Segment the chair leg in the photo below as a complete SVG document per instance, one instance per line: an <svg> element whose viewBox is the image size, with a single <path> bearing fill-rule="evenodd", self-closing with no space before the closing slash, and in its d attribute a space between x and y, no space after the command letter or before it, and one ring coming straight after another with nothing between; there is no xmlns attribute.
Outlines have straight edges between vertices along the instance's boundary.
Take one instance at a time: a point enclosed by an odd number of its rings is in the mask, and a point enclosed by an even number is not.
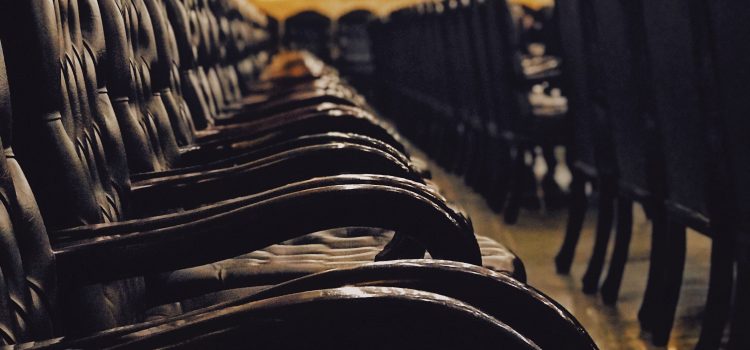
<svg viewBox="0 0 750 350"><path fill-rule="evenodd" d="M674 222L668 222L667 239L668 248L666 256L666 263L663 278L665 282L665 287L661 302L657 319L653 332L652 343L657 346L663 346L667 345L674 321L677 306L681 287L685 262L686 248L686 230L685 226Z"/></svg>
<svg viewBox="0 0 750 350"><path fill-rule="evenodd" d="M663 279L662 279L665 262L664 255L667 249L666 244L666 215L662 205L657 204L654 209L650 211L652 218L652 230L650 260L647 282L642 303L638 315L642 330L651 331L656 320L654 320L663 288Z"/></svg>
<svg viewBox="0 0 750 350"><path fill-rule="evenodd" d="M525 148L521 146L516 146L516 151L512 162L510 190L506 207L504 211L504 221L508 224L516 224L520 211L522 193L524 188L523 179L522 180L525 164Z"/></svg>
<svg viewBox="0 0 750 350"><path fill-rule="evenodd" d="M574 170L572 176L573 176L570 188L570 201L569 214L564 241L558 253L555 258L556 271L560 274L568 274L571 266L584 221L587 208L586 187L587 182L584 176L579 172Z"/></svg>
<svg viewBox="0 0 750 350"><path fill-rule="evenodd" d="M729 344L728 348L731 350L750 349L750 246L749 242L740 242L737 252L737 271L735 293L735 304L733 310L734 313L732 318Z"/></svg>
<svg viewBox="0 0 750 350"><path fill-rule="evenodd" d="M603 267L607 249L612 229L612 225L614 214L614 203L616 195L614 180L608 177L602 177L601 181L597 223L595 240L591 257L586 271L582 279L583 285L583 292L586 294L592 294L598 291L599 281Z"/></svg>
<svg viewBox="0 0 750 350"><path fill-rule="evenodd" d="M616 304L625 268L628 258L628 254L632 233L632 225L633 219L632 215L633 207L633 202L631 199L620 197L617 203L617 216L616 237L615 244L607 276L601 288L601 293L604 303L608 305Z"/></svg>
<svg viewBox="0 0 750 350"><path fill-rule="evenodd" d="M712 350L719 349L731 306L731 302L734 273L734 261L733 257L732 244L726 240L717 238L724 235L725 232L717 232L712 242L711 263L709 286L707 298L699 341L695 349L698 350Z"/></svg>

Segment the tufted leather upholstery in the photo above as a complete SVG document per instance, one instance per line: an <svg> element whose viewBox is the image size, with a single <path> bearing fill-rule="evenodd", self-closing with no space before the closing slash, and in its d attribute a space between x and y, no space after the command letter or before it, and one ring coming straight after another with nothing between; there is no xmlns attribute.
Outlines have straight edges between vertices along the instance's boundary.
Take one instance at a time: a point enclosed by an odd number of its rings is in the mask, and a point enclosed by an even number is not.
<svg viewBox="0 0 750 350"><path fill-rule="evenodd" d="M163 301L184 298L190 295L196 296L223 288L247 286L262 286L274 284L326 270L353 267L377 260L376 258L393 236L393 231L368 228L343 228L313 233L278 244L231 259L197 267L180 270L169 274L154 287L162 292ZM477 236L482 258L483 266L491 270L510 275L519 280L525 281L525 272L522 264L509 250L492 239L482 236Z"/></svg>
<svg viewBox="0 0 750 350"><path fill-rule="evenodd" d="M7 160L0 159L0 201L4 210L0 212L1 249L3 253L0 259L5 285L0 285L0 293L7 293L7 297L0 298L0 327L6 344L47 338L64 333L68 334L112 327L142 320L145 315L144 283L142 278L137 278L81 288L59 290L54 256L39 212L23 173L13 157L11 148L7 147L4 154L11 155ZM358 263L357 256L365 252L369 261L378 250L367 246L380 247L391 237L387 234L373 237L341 232L332 236L324 234L312 235L269 248L266 252L257 252L246 256L241 260L249 264L233 271L229 261L216 264L229 273L233 273L239 280L247 280L248 276L258 280L253 283L242 283L246 285L266 284L269 280L260 281L261 277L274 275L275 281L280 281L279 277L295 277L302 273L316 272L337 265L335 256L348 254L352 261L342 266L350 266ZM0 75L0 92L1 120L7 125L11 119L7 83L4 75ZM216 299L209 296L207 300L220 301L235 296L230 293ZM74 286L74 280L68 280L64 287L69 288ZM11 133L3 129L3 136L11 138ZM271 255L278 258L262 261ZM189 269L174 274L186 273L190 275ZM305 257L313 263L306 266ZM279 269L280 265L288 266L287 270ZM330 249L320 250L322 244ZM352 250L359 251L353 257ZM8 216L3 220L3 211ZM166 288L175 288L167 283ZM190 277L185 281L196 281ZM328 259L322 257L329 253ZM67 279L73 276L63 275Z"/></svg>
<svg viewBox="0 0 750 350"><path fill-rule="evenodd" d="M161 50L155 33L169 33L169 26L154 28L150 16L161 8L157 0L36 0L19 2L2 0L2 20L17 25L2 25L2 38L8 42L9 62L13 91L14 111L18 116L13 122L16 139L3 127L3 137L12 140L36 194L47 228L56 229L119 221L127 218L130 189L130 166L156 170L168 168L178 150L164 93L175 84L173 69L165 68L163 62L168 50ZM24 337L29 324L33 324L34 338L109 328L142 320L146 304L146 278L140 277L82 287L68 286L61 291L58 301L54 280L54 263L47 236L19 168L10 160L11 170L23 196L19 201L32 218L18 222L34 232L17 239L29 259L9 259L3 272L17 278L10 290L15 309L20 316L8 318L8 341L14 341L14 336ZM243 268L239 273L249 276L266 271L279 272L281 265L271 262L259 269ZM372 251L371 247L382 247L382 241L362 245L358 237L348 241L342 238L340 242ZM251 255L226 265L256 264ZM321 252L333 256L342 252L334 245ZM43 323L58 319L65 328L54 328ZM11 124L9 111L2 116L5 123ZM130 157L132 149L142 153L142 157ZM148 283L164 283L158 277ZM315 268L328 268L325 262ZM299 267L290 265L292 271Z"/></svg>
<svg viewBox="0 0 750 350"><path fill-rule="evenodd" d="M8 13L37 26L27 33L38 37L7 35L12 44L14 69L8 71L24 73L38 69L34 61L25 57L35 57L43 61L39 64L50 69L49 75L41 76L39 80L17 78L12 81L24 81L18 90L13 90L16 111L24 111L17 120L15 145L35 191L47 226L57 228L116 221L124 219L124 207L129 189L129 175L114 113L105 86L106 71L99 65L104 59L105 49L98 6L95 1L49 1L13 2ZM68 332L95 327L107 327L138 321L136 305L142 305L145 288L143 277L64 291L65 323L71 327ZM46 91L40 91L39 86L47 87Z"/></svg>

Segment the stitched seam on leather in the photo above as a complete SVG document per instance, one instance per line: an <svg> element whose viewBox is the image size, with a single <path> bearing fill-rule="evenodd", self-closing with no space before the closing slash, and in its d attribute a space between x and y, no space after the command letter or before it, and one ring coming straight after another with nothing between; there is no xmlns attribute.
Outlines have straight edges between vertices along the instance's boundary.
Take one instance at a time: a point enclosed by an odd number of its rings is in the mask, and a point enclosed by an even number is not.
<svg viewBox="0 0 750 350"><path fill-rule="evenodd" d="M52 320L56 319L56 315L53 314L54 309L50 303L50 301L42 287L37 283L37 281L30 277L26 278L29 289L33 290L39 297L39 299L43 304L48 314Z"/></svg>
<svg viewBox="0 0 750 350"><path fill-rule="evenodd" d="M51 122L51 121L62 120L62 115L59 113L47 113L49 114L45 114L42 118L42 121Z"/></svg>

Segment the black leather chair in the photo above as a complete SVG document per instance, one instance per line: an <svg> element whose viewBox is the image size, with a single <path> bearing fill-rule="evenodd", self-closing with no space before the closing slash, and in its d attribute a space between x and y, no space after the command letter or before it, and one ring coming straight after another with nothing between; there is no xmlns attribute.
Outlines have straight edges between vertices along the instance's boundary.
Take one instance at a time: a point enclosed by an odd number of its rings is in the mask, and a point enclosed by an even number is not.
<svg viewBox="0 0 750 350"><path fill-rule="evenodd" d="M147 302L135 296L144 286L141 274L159 272L220 256L241 246L251 249L253 237L232 237L232 232L253 220L251 213L261 207L286 202L281 197L255 203L255 209L236 205L234 212L223 211L218 215L195 211L138 222L123 223L120 227L101 225L93 227L86 237L72 235L64 242L50 242L34 197L11 147L5 146L0 159L3 222L0 229L3 244L0 265L4 277L0 286L0 327L3 343L21 348L111 348L198 347L221 344L226 347L246 346L248 341L268 347L284 347L324 343L329 347L349 347L367 337L362 331L400 332L398 338L382 337L383 342L369 342L372 347L403 347L415 344L446 344L458 341L483 346L489 343L520 349L538 349L538 345L569 344L571 349L597 349L575 319L549 299L509 277L476 267L458 263L413 261L374 264L351 269L335 270L289 282L269 289L251 291L242 299L236 291L225 291L230 302L196 310L175 318L156 318L142 323ZM10 96L0 49L0 134L3 139L13 140ZM99 299L97 283L109 284L106 301ZM133 322L138 323L97 333L87 332ZM224 227L224 231L203 233L207 226ZM289 329L305 330L296 337L287 337ZM16 60L22 57L11 57L11 67L24 67ZM323 331L333 326L347 336ZM434 331L446 327L444 337L436 337ZM151 294L151 302L170 300ZM2 10L20 10L2 2ZM130 282L109 282L124 277L130 277ZM402 315L401 322L393 322L393 315ZM28 110L37 105L23 105L20 110ZM19 101L19 94L13 89L14 101ZM81 304L72 303L70 298L81 299ZM389 214L382 219L389 222L394 216ZM11 41L27 39L12 36ZM539 318L528 318L531 311ZM58 118L45 122L60 123ZM151 293L165 292L151 288ZM439 248L432 255L440 256ZM78 338L69 335L81 332ZM310 314L322 315L311 319Z"/></svg>
<svg viewBox="0 0 750 350"><path fill-rule="evenodd" d="M499 25L482 16L493 16L505 7L493 8L494 4L471 2L446 1L419 5L394 12L387 21L373 26L371 32L376 54L376 64L381 106L389 112L412 138L446 168L466 177L467 183L485 193L497 193L502 198L494 202L504 203L506 186L495 184L504 182L503 172L509 168L508 164L497 164L507 160L508 147L502 138L500 120L508 113L513 113L512 103L498 107L507 101L501 90L493 89L494 77L506 68L503 61L492 61L505 52L492 52L503 38L491 31L499 29Z"/></svg>
<svg viewBox="0 0 750 350"><path fill-rule="evenodd" d="M129 217L125 206L127 193L127 170L109 168L111 155L124 156L102 146L103 135L114 138L117 134L106 134L98 119L100 115L92 116L86 104L91 102L87 84L98 80L85 78L91 71L80 67L90 67L100 49L95 49L100 42L94 40L96 2L47 3L30 2L26 3L4 3L4 13L23 20L5 22L3 37L8 43L10 77L13 84L14 109L25 118L16 119L14 126L18 136L14 142L19 158L28 172L47 224L51 229L76 228L50 234L57 240L68 242L66 252L88 251L87 246L105 236L114 250L122 249L120 253L111 251L104 255L112 257L123 254L136 265L145 268L152 262L141 258L124 246L114 248L119 244L127 245L151 235L129 234L119 238L112 235L158 230L162 232L187 230L187 226L213 225L232 216L251 218L241 212L279 196L313 195L322 183L354 186L390 182L397 197L415 190L423 194L416 196L445 209L447 205L431 190L415 183L394 179L361 176L320 179L291 185L244 198L239 198L186 212L117 223ZM126 281L114 282L107 286L95 285L71 296L92 308L77 310L78 317L85 318L87 313L108 318L95 323L103 326L132 321L134 316L128 312L113 309L112 314L102 314L94 301L105 301L105 293L114 293L124 299L142 300L145 280L141 277ZM250 246L217 236L213 248L206 247L206 253L195 255L195 264L175 263L174 268L193 266L216 260L216 255L209 259L212 249L222 251L221 257L226 258L291 238L268 229L268 241L257 235L234 238L256 240L260 246ZM165 280L177 283L194 283L192 288L174 288L178 293L216 288L226 280L219 271L226 271L220 264L191 271L174 273ZM376 212L356 205L349 208L364 211L360 214L348 213L327 205L316 215L317 219L354 220L366 211ZM116 278L118 267L100 263L94 265L72 252L71 257L59 259L84 270L88 266L110 272L109 278ZM252 258L233 265L239 276L250 273L255 262ZM470 228L461 214L445 212L459 231ZM77 30L79 9L85 20L82 32ZM57 11L64 14L65 23L54 17L43 17ZM192 235L210 234L206 231L190 229ZM305 226L312 232L325 228L316 225ZM66 66L58 67L54 57L60 57ZM197 241L179 239L180 244L191 245ZM89 278L100 272L87 271L81 274ZM390 256L399 256L399 249L391 249ZM472 237L467 248L472 251L475 243ZM144 9L124 6L126 10L135 11ZM107 99L98 99L102 106L106 107ZM470 257L465 258L478 263L478 256ZM88 325L77 321L76 326L84 328ZM217 235L221 224L209 235ZM65 75L46 72L58 72L62 67ZM346 192L330 192L336 197ZM162 278L157 278L148 283L157 283ZM86 33L86 41L81 37L79 33ZM67 39L58 44L57 37ZM270 220L270 216L262 215L263 220ZM64 56L58 48L66 48ZM397 218L388 214L388 221ZM182 197L188 197L183 187ZM291 201L304 206L303 201ZM342 226L359 225L351 222ZM76 309L72 300L69 307ZM30 28L22 32L17 28Z"/></svg>

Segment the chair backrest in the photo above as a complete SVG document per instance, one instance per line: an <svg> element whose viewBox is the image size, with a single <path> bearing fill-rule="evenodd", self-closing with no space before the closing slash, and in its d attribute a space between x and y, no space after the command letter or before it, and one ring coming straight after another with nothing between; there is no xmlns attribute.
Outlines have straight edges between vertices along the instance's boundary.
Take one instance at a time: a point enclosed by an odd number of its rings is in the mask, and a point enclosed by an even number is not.
<svg viewBox="0 0 750 350"><path fill-rule="evenodd" d="M195 128L189 108L182 94L182 86L180 74L180 55L173 26L165 17L165 5L163 1L149 0L145 2L151 16L156 43L158 62L152 67L152 82L155 91L159 91L159 97L166 108L176 141L179 146L190 146L194 141Z"/></svg>
<svg viewBox="0 0 750 350"><path fill-rule="evenodd" d="M734 0L730 1L701 1L702 11L693 11L698 15L708 16L707 21L710 27L713 64L717 88L713 91L717 93L718 121L728 161L728 177L724 179L731 187L731 198L723 198L731 203L735 227L744 235L743 239L747 243L750 230L750 170L750 163L747 158L750 153L750 120L747 107L748 95L747 85L750 78L747 58L750 54L750 45L746 39L750 33L750 24L747 20L750 10L750 2Z"/></svg>
<svg viewBox="0 0 750 350"><path fill-rule="evenodd" d="M569 101L569 114L572 121L573 131L572 147L567 150L573 154L575 168L591 176L597 176L601 173L614 173L614 156L611 145L611 136L606 120L601 83L601 73L595 70L598 54L594 34L596 29L591 1L585 0L568 0L560 2L556 7L563 61L563 78Z"/></svg>
<svg viewBox="0 0 750 350"><path fill-rule="evenodd" d="M99 86L99 72L104 71L103 67L94 63L106 61L102 58L106 51L103 42L93 34L102 28L93 22L101 21L96 1L61 0L52 2L30 1L8 7L8 15L19 20L3 23L20 33L9 32L3 39L6 45L6 54L15 112L13 146L34 188L48 227L55 229L119 220L123 212L120 200L128 191L127 182L119 185L112 174L128 176L127 168L110 170L106 160L119 154L109 153L102 140L105 129L98 121L113 114L99 115L99 110L108 107L108 98L100 98L100 94L106 95L106 90ZM79 8L84 15L79 17Z"/></svg>
<svg viewBox="0 0 750 350"><path fill-rule="evenodd" d="M164 0L165 14L172 27L179 58L179 75L181 82L184 99L189 109L194 124L197 129L204 129L212 124L216 111L212 106L208 95L205 82L201 78L198 62L198 55L197 44L201 39L197 17L181 0Z"/></svg>
<svg viewBox="0 0 750 350"><path fill-rule="evenodd" d="M150 13L143 0L120 0L120 13L122 17L126 32L126 37L130 53L129 57L132 83L131 81L130 103L132 111L141 129L131 128L124 128L124 137L130 137L127 132L146 133L137 137L141 139L146 138L150 144L151 154L136 153L146 158L139 163L152 162L153 168L130 168L137 172L168 169L179 160L179 151L172 126L166 108L160 95L162 91L170 88L163 77L168 71L168 50L163 50L159 52ZM130 156L131 164L135 165L137 161L134 156ZM112 37L114 33L109 33L108 38Z"/></svg>
<svg viewBox="0 0 750 350"><path fill-rule="evenodd" d="M170 112L172 120L179 121L182 125L175 125L178 143L187 144L189 137L180 137L180 134L195 129L203 129L213 124L213 118L221 114L225 107L239 100L242 95L242 88L239 77L247 60L237 61L249 49L248 36L257 32L245 22L236 18L231 21L225 14L229 11L215 2L213 7L202 1L157 0L151 15L157 39L175 47L179 60L172 60L172 80L179 83L173 85L172 96L181 104L188 107L192 122L182 121L186 117ZM181 94L176 94L174 90L176 85L182 86ZM162 7L164 11L157 11L156 7ZM245 75L244 79L251 80Z"/></svg>
<svg viewBox="0 0 750 350"><path fill-rule="evenodd" d="M325 16L315 11L304 11L286 19L285 22L282 41L285 46L292 49L304 49L310 51L321 59L326 60L330 60L331 20Z"/></svg>
<svg viewBox="0 0 750 350"><path fill-rule="evenodd" d="M462 10L463 4L454 0L448 0L444 2L445 10L442 17L444 29L443 35L446 36L448 45L447 50L452 56L451 62L453 66L455 82L452 87L452 93L457 95L456 104L454 108L458 120L468 123L472 122L476 123L479 113L477 109L478 104L477 100L478 96L476 75L474 70L469 23Z"/></svg>
<svg viewBox="0 0 750 350"><path fill-rule="evenodd" d="M451 88L454 81L455 71L452 70L451 61L447 39L443 33L441 18L441 14L445 11L445 6L440 3L426 3L425 27L427 39L423 41L422 45L428 45L424 53L429 60L429 75L427 79L428 87L431 95L436 97L440 100L449 103L455 103L456 94L454 94Z"/></svg>
<svg viewBox="0 0 750 350"><path fill-rule="evenodd" d="M704 116L707 104L700 80L699 58L696 49L699 39L695 34L691 20L691 4L687 1L645 1L641 2L645 38L643 40L648 57L650 78L649 83L653 90L653 110L663 151L666 193L669 209L675 217L696 228L706 228L709 223L707 196L709 192L709 172L712 167L709 158L711 148L706 136L708 125Z"/></svg>
<svg viewBox="0 0 750 350"><path fill-rule="evenodd" d="M487 0L479 6L484 27L487 55L492 90L490 98L494 101L494 122L501 131L516 130L524 124L524 97L519 88L521 75L519 45L510 10L506 1L498 0Z"/></svg>
<svg viewBox="0 0 750 350"><path fill-rule="evenodd" d="M477 112L484 128L494 117L495 110L491 93L490 67L491 63L488 56L486 32L484 18L480 12L480 7L477 1L472 1L463 5L461 9L469 27L469 39L471 46L472 57L474 72L474 84L477 88L476 94Z"/></svg>
<svg viewBox="0 0 750 350"><path fill-rule="evenodd" d="M644 76L644 67L642 63L642 50L638 47L640 40L634 27L637 20L637 1L601 0L592 2L596 28L595 32L599 55L596 64L600 66L602 91L606 108L606 113L611 125L620 188L640 197L651 195L648 158L655 157L658 150L650 149L649 118L646 93L649 89L644 80L637 78Z"/></svg>

